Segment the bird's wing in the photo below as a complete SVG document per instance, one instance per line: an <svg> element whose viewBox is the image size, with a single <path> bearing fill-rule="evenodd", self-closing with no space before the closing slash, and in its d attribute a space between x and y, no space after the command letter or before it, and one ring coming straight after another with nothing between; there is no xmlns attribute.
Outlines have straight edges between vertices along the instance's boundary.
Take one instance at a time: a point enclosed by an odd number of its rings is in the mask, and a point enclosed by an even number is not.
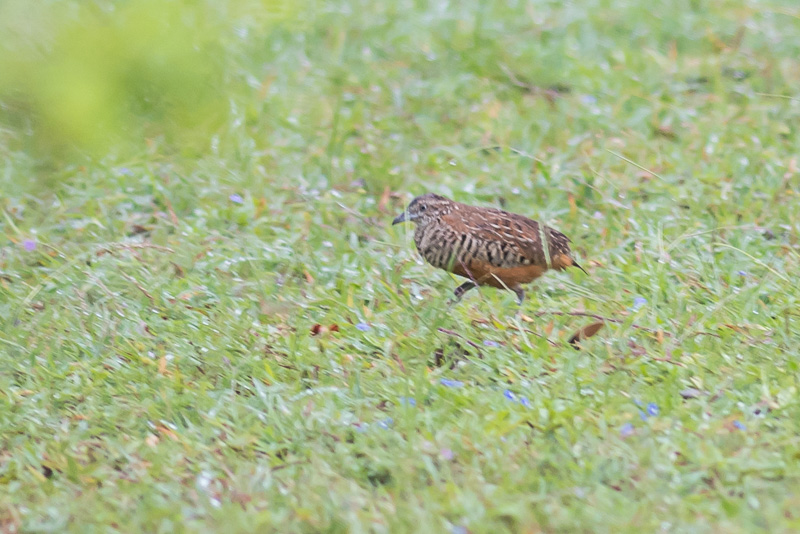
<svg viewBox="0 0 800 534"><path fill-rule="evenodd" d="M469 238L478 242L474 248L476 259L486 261L497 267L513 267L527 265L554 266L559 267L556 257L563 255L570 256L569 247L569 239L562 233L523 216L494 209L478 209L466 211L457 211L447 215L444 220L455 230L467 234Z"/></svg>

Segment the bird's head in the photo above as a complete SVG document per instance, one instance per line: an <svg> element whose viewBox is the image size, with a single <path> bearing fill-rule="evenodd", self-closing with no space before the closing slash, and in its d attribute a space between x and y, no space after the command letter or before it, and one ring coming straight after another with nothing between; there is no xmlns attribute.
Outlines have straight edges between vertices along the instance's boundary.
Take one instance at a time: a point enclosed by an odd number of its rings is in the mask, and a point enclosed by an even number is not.
<svg viewBox="0 0 800 534"><path fill-rule="evenodd" d="M433 193L429 193L417 197L412 200L404 212L397 216L392 223L394 225L408 221L417 224L424 225L450 212L454 202L442 196Z"/></svg>

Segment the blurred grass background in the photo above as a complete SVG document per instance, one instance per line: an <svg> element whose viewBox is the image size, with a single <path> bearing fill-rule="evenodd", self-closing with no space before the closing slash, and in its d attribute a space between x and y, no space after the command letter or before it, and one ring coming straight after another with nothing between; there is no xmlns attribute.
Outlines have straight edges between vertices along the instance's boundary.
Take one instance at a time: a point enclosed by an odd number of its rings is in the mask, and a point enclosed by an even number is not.
<svg viewBox="0 0 800 534"><path fill-rule="evenodd" d="M275 25L298 19L302 2L187 2L183 1L83 2L53 2L33 3L13 0L3 3L0 14L3 34L0 90L4 98L4 120L29 135L17 140L48 155L68 147L95 156L141 145L144 139L163 136L172 149L207 147L210 135L222 126L231 103L228 91L236 86L234 64L248 35L268 33Z"/></svg>
<svg viewBox="0 0 800 534"><path fill-rule="evenodd" d="M797 384L799 224L800 9L790 0L397 1L5 1L0 4L0 526L7 531L194 531L379 532L386 531L513 532L564 531L787 532L797 529ZM569 235L591 276L554 274L539 282L518 316L511 293L481 289L453 308L445 304L456 280L419 262L407 229L388 224L411 197L427 190L545 220ZM614 319L578 353L560 343L589 320L562 313L588 313Z"/></svg>

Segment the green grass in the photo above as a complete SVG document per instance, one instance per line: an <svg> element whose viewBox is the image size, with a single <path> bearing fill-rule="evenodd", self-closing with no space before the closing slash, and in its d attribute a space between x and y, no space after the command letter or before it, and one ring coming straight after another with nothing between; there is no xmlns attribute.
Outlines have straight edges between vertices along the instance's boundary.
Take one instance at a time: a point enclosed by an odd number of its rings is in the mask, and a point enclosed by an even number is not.
<svg viewBox="0 0 800 534"><path fill-rule="evenodd" d="M196 3L177 8L202 16L211 42L148 64L115 71L126 99L104 99L103 131L86 133L93 121L62 122L98 102L45 97L0 83L0 333L0 531L446 532L786 532L800 530L798 387L800 228L800 11L794 1L615 0L502 2L313 2L285 4L259 19L260 2ZM545 221L568 234L590 276L577 272L549 274L532 287L520 314L513 293L481 288L451 307L447 302L457 280L420 262L407 227L389 225L412 196L429 190L471 203L498 206ZM42 22L74 28L53 41L102 55L103 47L84 45L103 29L61 0L70 17ZM614 318L578 352L562 342L593 320L574 311ZM203 116L156 103L161 93L184 102L194 83L204 86L188 100ZM96 1L93 8L114 19L111 0ZM47 70L59 57L14 67ZM138 54L126 37L109 50ZM44 105L78 106L48 114ZM108 57L94 62L102 80Z"/></svg>

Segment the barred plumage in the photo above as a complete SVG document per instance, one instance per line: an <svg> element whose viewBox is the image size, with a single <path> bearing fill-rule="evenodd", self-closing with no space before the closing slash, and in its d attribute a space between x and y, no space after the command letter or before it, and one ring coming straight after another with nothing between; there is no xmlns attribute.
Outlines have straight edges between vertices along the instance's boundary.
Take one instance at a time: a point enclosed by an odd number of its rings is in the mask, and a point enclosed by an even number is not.
<svg viewBox="0 0 800 534"><path fill-rule="evenodd" d="M416 223L414 238L417 249L429 264L469 279L455 290L457 298L479 284L514 290L521 303L525 294L520 286L537 278L550 269L562 270L571 266L583 269L575 262L569 246L570 240L562 233L523 216L492 208L482 208L455 202L442 196L430 193L415 198L404 212L394 219L393 224L408 221Z"/></svg>

